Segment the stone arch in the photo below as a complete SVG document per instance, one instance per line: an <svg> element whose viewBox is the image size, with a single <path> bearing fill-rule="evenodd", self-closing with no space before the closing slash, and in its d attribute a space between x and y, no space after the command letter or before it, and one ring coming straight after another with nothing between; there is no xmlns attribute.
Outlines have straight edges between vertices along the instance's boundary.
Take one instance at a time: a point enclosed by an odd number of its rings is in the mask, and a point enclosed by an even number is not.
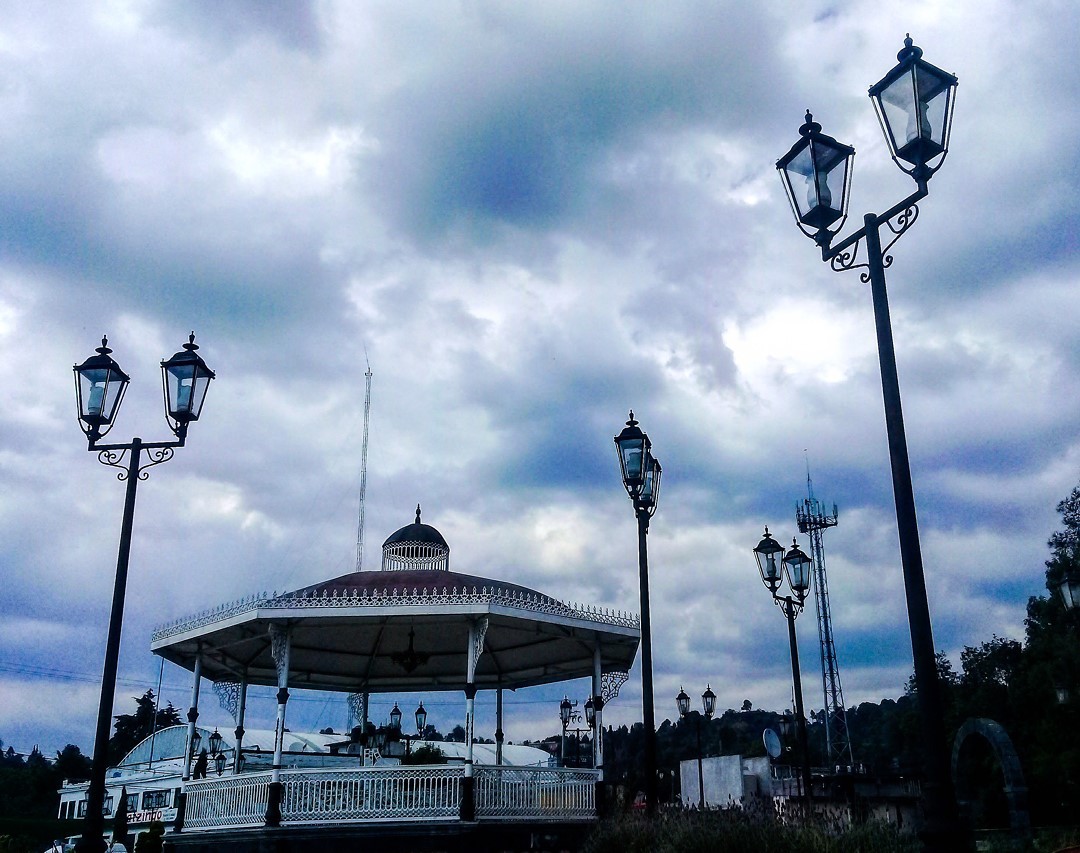
<svg viewBox="0 0 1080 853"><path fill-rule="evenodd" d="M965 817L969 811L972 794L963 784L957 771L963 745L972 736L980 737L987 741L1000 763L1004 776L1004 791L1009 808L1010 828L1015 839L1026 839L1030 837L1030 817L1028 807L1028 791L1018 757L1009 735L999 723L987 718L969 718L959 729L954 741L951 766L958 808Z"/></svg>

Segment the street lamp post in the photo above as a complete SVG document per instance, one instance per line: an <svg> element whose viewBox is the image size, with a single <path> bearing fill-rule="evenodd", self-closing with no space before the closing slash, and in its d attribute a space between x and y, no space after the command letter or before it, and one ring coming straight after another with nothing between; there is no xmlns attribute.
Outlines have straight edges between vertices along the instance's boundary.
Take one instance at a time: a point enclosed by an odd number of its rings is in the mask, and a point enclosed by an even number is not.
<svg viewBox="0 0 1080 853"><path fill-rule="evenodd" d="M406 741L406 756L411 755L411 740L422 738L426 727L427 713L421 701L414 713L417 735L405 734L401 732L402 714L396 702L389 715L389 726L397 732L399 737L403 737Z"/></svg>
<svg viewBox="0 0 1080 853"><path fill-rule="evenodd" d="M566 767L566 736L569 724L580 719L580 714L573 709L578 705L577 701L571 702L565 695L559 707L562 732L560 743L560 766Z"/></svg>
<svg viewBox="0 0 1080 853"><path fill-rule="evenodd" d="M177 439L163 442L145 442L137 436L127 443L99 444L113 427L130 378L111 357L106 337L93 356L74 368L79 422L88 442L88 450L97 452L100 463L120 469L118 478L127 484L98 710L92 768L83 833L77 847L79 853L98 853L106 848L103 836L104 823L105 777L113 697L115 691L137 483L148 476L147 469L172 459L174 448L184 446L189 424L198 420L209 384L215 375L198 354L193 332L180 352L161 364L166 421Z"/></svg>
<svg viewBox="0 0 1080 853"><path fill-rule="evenodd" d="M652 456L650 439L638 426L631 410L626 426L614 440L618 450L624 487L632 501L638 524L638 537L642 670L642 693L644 740L644 759L646 814L651 817L656 815L658 790L657 777L657 758L653 682L651 627L649 596L647 539L650 518L656 512L662 470L659 461Z"/></svg>
<svg viewBox="0 0 1080 853"><path fill-rule="evenodd" d="M918 218L918 202L928 194L928 181L941 166L948 152L957 78L925 61L909 36L897 56L898 64L869 91L894 162L916 182L916 191L882 214L866 213L863 227L833 247L832 241L846 220L853 149L821 133L821 128L808 111L797 143L776 163L800 229L819 245L822 257L836 272L862 268L861 279L871 285L899 537L923 744L925 825L922 834L925 851L954 851L968 844L957 818L944 726L943 709L925 583L884 272L893 262L889 250ZM882 246L882 226L887 226L886 243Z"/></svg>
<svg viewBox="0 0 1080 853"><path fill-rule="evenodd" d="M697 716L696 721L696 738L699 792L699 804L700 810L705 811L705 801L703 775L703 753L701 741L701 716ZM711 686L707 685L707 689L702 695L703 712L706 719L711 719L715 709L716 696L711 690ZM677 707L681 718L686 719L690 712L690 698L681 687L676 699Z"/></svg>
<svg viewBox="0 0 1080 853"><path fill-rule="evenodd" d="M763 582L769 590L775 603L782 611L787 621L797 728L800 747L802 753L801 772L804 803L808 817L811 813L812 801L812 785L808 739L804 711L799 658L795 626L795 620L802 611L811 581L811 561L794 540L791 549L787 551L773 538L766 527L763 538L753 550ZM784 580L781 573L780 565L784 567L791 595L779 595Z"/></svg>

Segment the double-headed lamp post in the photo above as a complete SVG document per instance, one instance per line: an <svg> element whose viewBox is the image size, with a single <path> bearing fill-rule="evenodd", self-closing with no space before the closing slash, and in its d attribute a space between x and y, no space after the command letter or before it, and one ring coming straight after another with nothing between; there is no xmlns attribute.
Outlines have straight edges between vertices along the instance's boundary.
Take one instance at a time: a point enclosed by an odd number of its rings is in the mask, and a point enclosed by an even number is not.
<svg viewBox="0 0 1080 853"><path fill-rule="evenodd" d="M82 853L97 853L105 848L103 837L106 764L121 635L135 501L138 482L148 476L147 469L172 459L174 448L184 446L189 424L198 420L209 383L215 376L198 354L193 332L181 351L161 363L166 422L176 437L174 441L144 442L137 436L127 443L100 443L113 427L130 378L111 357L106 337L93 356L74 368L79 422L88 440L88 450L97 452L100 463L120 469L119 479L127 484L96 728L93 760L83 832L76 848Z"/></svg>
<svg viewBox="0 0 1080 853"><path fill-rule="evenodd" d="M427 714L421 700L415 712L415 722L417 734L413 735L405 734L401 733L401 725L403 715L396 702L389 715L389 723L391 728L397 730L402 738L406 738L406 755L411 755L411 740L422 738L426 726Z"/></svg>
<svg viewBox="0 0 1080 853"><path fill-rule="evenodd" d="M802 612L811 583L811 561L794 540L790 549L786 551L772 536L766 526L763 538L753 550L762 580L771 593L774 602L782 611L787 621L797 728L800 748L802 754L801 773L805 807L809 816L812 803L812 785L808 739L804 711L800 668L795 623L798 614ZM791 594L785 595L780 594L784 579L780 572L783 565Z"/></svg>
<svg viewBox="0 0 1080 853"><path fill-rule="evenodd" d="M624 487L632 501L638 524L638 537L642 670L642 693L644 740L644 759L646 814L652 816L656 815L658 790L657 775L657 758L653 682L651 627L649 600L647 537L650 519L656 510L662 470L660 464L652 454L650 441L630 412L626 426L614 440L618 451Z"/></svg>
<svg viewBox="0 0 1080 853"><path fill-rule="evenodd" d="M697 716L696 721L696 738L699 792L699 804L700 810L705 811L705 801L703 777L703 753L701 741L701 716ZM716 696L711 690L711 686L707 685L707 689L702 695L703 712L706 719L710 719L715 711ZM690 698L681 687L676 699L677 707L681 718L686 719L690 713Z"/></svg>
<svg viewBox="0 0 1080 853"><path fill-rule="evenodd" d="M928 194L928 182L943 163L948 151L957 78L922 59L922 52L908 36L897 56L898 64L869 89L892 159L917 184L914 192L882 214L866 213L863 227L834 246L833 241L846 220L854 149L824 134L808 111L797 143L776 164L800 229L819 245L823 259L836 271L862 269L861 280L871 284L899 538L923 743L925 824L922 834L925 850L955 851L967 845L957 818L943 718L943 706L927 599L884 271L893 262L889 250L918 218L918 202Z"/></svg>

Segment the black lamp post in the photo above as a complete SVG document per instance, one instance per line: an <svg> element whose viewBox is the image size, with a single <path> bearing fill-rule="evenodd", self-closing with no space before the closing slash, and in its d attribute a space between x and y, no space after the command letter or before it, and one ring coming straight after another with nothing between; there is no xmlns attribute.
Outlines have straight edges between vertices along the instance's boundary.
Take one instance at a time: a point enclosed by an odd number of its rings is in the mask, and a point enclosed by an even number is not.
<svg viewBox="0 0 1080 853"><path fill-rule="evenodd" d="M918 202L928 194L928 182L947 156L957 78L923 60L921 51L908 36L897 56L898 64L869 91L893 160L916 181L917 190L882 214L866 213L863 227L833 247L832 241L846 219L850 169L855 150L825 135L808 112L800 133L802 137L777 164L799 227L819 245L823 259L836 271L862 269L861 280L871 283L899 539L914 664L914 675L921 720L924 770L924 850L953 851L969 846L957 818L943 718L943 704L937 671L896 365L884 270L893 263L889 250L918 218ZM887 226L886 244L882 246L882 226Z"/></svg>
<svg viewBox="0 0 1080 853"><path fill-rule="evenodd" d="M812 798L812 784L808 740L803 702L799 657L795 627L795 620L802 611L811 583L811 561L794 540L791 549L787 551L773 538L766 527L763 538L753 550L763 582L769 590L776 605L781 609L787 621L798 734L802 755L801 770L803 794L807 815L811 814ZM781 564L786 571L786 576L791 595L779 595L784 580L781 574Z"/></svg>
<svg viewBox="0 0 1080 853"><path fill-rule="evenodd" d="M216 727L214 731L210 736L208 740L209 751L211 760L214 762L216 771L219 776L223 773L227 760L225 753L221 749L223 741L223 737Z"/></svg>
<svg viewBox="0 0 1080 853"><path fill-rule="evenodd" d="M566 736L568 727L571 721L575 721L580 719L580 714L573 709L577 707L577 701L571 702L565 695L559 707L562 730L560 745L560 765L566 767Z"/></svg>
<svg viewBox="0 0 1080 853"><path fill-rule="evenodd" d="M703 812L705 808L705 802L703 776L703 752L701 742L701 716L697 716L696 721L696 739L699 785L699 807ZM715 709L716 697L709 685L702 695L703 712L706 719L711 719ZM681 687L676 699L677 707L681 718L686 719L690 712L690 698Z"/></svg>
<svg viewBox="0 0 1080 853"><path fill-rule="evenodd" d="M74 368L79 422L88 440L88 450L97 452L99 462L120 469L119 479L127 483L96 727L93 760L83 832L77 846L80 853L98 853L105 848L103 811L108 744L120 644L135 501L138 482L147 476L146 469L172 459L174 448L184 446L189 424L198 420L209 382L216 376L199 355L193 332L180 352L161 363L166 421L177 439L163 442L144 442L137 436L127 443L99 444L112 428L130 378L111 357L106 337L93 356Z"/></svg>
<svg viewBox="0 0 1080 853"><path fill-rule="evenodd" d="M649 817L656 815L658 790L657 777L657 758L654 701L648 570L647 537L649 522L656 510L662 469L659 462L652 456L650 439L638 426L631 410L626 426L614 440L618 450L624 487L632 501L638 524L639 577L642 663L642 694L644 738L644 761L646 812Z"/></svg>

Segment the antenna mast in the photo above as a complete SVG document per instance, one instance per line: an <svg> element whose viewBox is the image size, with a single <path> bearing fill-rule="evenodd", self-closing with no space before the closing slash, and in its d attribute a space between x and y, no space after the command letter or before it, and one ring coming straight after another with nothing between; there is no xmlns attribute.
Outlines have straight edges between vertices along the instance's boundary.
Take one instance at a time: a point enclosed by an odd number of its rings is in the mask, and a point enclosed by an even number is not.
<svg viewBox="0 0 1080 853"><path fill-rule="evenodd" d="M795 508L799 532L809 535L813 561L813 575L821 652L822 678L825 707L827 749L830 766L849 767L853 761L842 688L833 637L822 536L823 530L838 525L838 507L833 505L831 515L826 512L823 506L814 496L808 466L807 473L808 496Z"/></svg>
<svg viewBox="0 0 1080 853"><path fill-rule="evenodd" d="M362 459L359 504L358 525L356 559L356 572L362 571L365 518L365 506L370 412L372 371L365 351L365 360L367 367L365 375L366 384L364 410L364 423L362 449Z"/></svg>

